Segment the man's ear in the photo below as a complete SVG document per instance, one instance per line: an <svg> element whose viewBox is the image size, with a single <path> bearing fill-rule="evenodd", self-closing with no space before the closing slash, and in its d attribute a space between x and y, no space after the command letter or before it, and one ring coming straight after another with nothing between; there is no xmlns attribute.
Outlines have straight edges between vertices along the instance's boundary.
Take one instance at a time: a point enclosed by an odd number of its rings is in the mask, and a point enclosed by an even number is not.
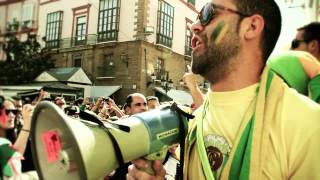
<svg viewBox="0 0 320 180"><path fill-rule="evenodd" d="M262 33L265 26L264 20L262 16L260 15L253 15L249 17L243 19L244 33L244 38L248 40L253 39L260 36Z"/></svg>
<svg viewBox="0 0 320 180"><path fill-rule="evenodd" d="M309 48L312 53L319 53L320 51L320 45L318 41L317 40L313 40L308 43Z"/></svg>

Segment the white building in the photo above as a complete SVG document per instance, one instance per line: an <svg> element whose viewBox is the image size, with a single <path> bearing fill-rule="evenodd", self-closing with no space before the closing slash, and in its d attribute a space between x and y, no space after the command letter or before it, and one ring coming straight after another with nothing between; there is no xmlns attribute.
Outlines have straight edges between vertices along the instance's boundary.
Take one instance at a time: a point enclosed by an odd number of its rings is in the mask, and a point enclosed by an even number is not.
<svg viewBox="0 0 320 180"><path fill-rule="evenodd" d="M179 81L182 77L185 71L186 67L191 61L191 49L190 45L191 39L191 32L189 27L196 19L198 11L206 1L204 0L40 0L39 22L41 25L39 28L38 35L47 41L43 45L52 50L58 67L82 67L89 77L95 86L119 86L122 88L117 92L122 99L128 94L132 92L141 92L147 95L154 94L154 87L159 85L151 81L151 75L155 74L159 80L161 79L172 80L175 86L179 86Z"/></svg>

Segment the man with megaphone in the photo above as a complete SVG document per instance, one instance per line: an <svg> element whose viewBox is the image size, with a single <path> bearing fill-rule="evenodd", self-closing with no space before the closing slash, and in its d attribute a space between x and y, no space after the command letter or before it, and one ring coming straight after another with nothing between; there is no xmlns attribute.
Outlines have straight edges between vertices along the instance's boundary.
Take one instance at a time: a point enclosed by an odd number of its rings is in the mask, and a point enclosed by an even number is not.
<svg viewBox="0 0 320 180"><path fill-rule="evenodd" d="M205 98L203 105L195 112L195 118L189 124L188 136L185 138L186 148L184 155L184 166L183 179L205 179L209 180L220 179L250 179L254 180L273 179L320 179L320 174L316 167L320 159L320 144L318 140L320 136L320 106L308 98L300 94L295 90L289 87L279 75L265 65L268 58L274 48L279 36L281 28L281 16L279 8L274 0L212 0L201 9L196 23L192 25L193 36L192 43L193 50L192 71L202 76L211 83L211 87ZM151 175L139 170L148 166L145 160L140 159L133 161L134 165L130 166L127 179L149 179L156 180L164 179L164 170L161 164L156 161L152 166L155 172Z"/></svg>

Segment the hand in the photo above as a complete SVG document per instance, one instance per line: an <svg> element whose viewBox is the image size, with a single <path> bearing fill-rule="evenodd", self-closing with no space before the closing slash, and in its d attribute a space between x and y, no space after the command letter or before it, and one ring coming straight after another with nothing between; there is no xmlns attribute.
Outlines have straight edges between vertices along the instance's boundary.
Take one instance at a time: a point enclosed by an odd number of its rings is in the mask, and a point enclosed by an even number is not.
<svg viewBox="0 0 320 180"><path fill-rule="evenodd" d="M116 105L113 99L109 97L108 104L111 106L116 106Z"/></svg>
<svg viewBox="0 0 320 180"><path fill-rule="evenodd" d="M95 105L100 105L103 101L103 97L99 97L96 102Z"/></svg>
<svg viewBox="0 0 320 180"><path fill-rule="evenodd" d="M153 163L153 169L155 173L155 175L153 176L149 174L142 170L140 169L145 169L149 166L146 160L142 159L138 159L132 161L133 164L128 167L128 169L127 180L164 180L166 172L160 160L155 160Z"/></svg>
<svg viewBox="0 0 320 180"><path fill-rule="evenodd" d="M90 103L89 97L85 97L82 103L84 105L86 105Z"/></svg>
<svg viewBox="0 0 320 180"><path fill-rule="evenodd" d="M304 69L304 70L310 79L314 78L316 75L320 74L320 63L315 57L308 53L302 53L299 57L300 62L302 65Z"/></svg>
<svg viewBox="0 0 320 180"><path fill-rule="evenodd" d="M28 129L30 130L31 125L32 117L34 106L33 106L30 104L25 104L22 109L22 115L24 123L23 127L24 129Z"/></svg>
<svg viewBox="0 0 320 180"><path fill-rule="evenodd" d="M198 87L197 82L197 75L195 74L191 71L191 68L188 64L188 72L185 73L183 77L183 80L186 84L189 89L192 90Z"/></svg>

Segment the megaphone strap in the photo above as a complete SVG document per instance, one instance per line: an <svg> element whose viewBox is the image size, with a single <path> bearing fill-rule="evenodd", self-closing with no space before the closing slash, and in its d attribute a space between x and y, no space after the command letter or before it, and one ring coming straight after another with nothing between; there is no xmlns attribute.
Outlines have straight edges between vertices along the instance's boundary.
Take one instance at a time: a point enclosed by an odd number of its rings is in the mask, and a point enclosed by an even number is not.
<svg viewBox="0 0 320 180"><path fill-rule="evenodd" d="M79 117L83 120L90 121L96 123L101 127L105 127L107 128L104 123L105 122L107 123L114 128L118 129L125 132L130 132L130 128L129 126L113 123L109 121L106 121L102 122L96 114L92 113L89 111L84 111L80 110L79 115Z"/></svg>
<svg viewBox="0 0 320 180"><path fill-rule="evenodd" d="M109 136L110 138L115 151L116 157L118 161L119 167L124 166L125 164L123 156L119 145L116 139L113 135L109 130L110 129L104 126L102 126L102 127Z"/></svg>
<svg viewBox="0 0 320 180"><path fill-rule="evenodd" d="M195 118L194 117L194 115L187 113L179 108L177 104L175 103L174 102L171 106L171 110L172 109L177 112L179 113L177 114L180 114L187 118L187 120Z"/></svg>
<svg viewBox="0 0 320 180"><path fill-rule="evenodd" d="M183 173L184 155L185 143L186 133L186 129L184 125L185 122L184 121L182 117L183 116L185 116L187 120L188 120L195 117L194 116L185 112L186 111L181 110L176 103L173 103L171 107L171 109L177 112L179 121L179 130L180 148L180 165L177 165L176 179L178 180L182 180L183 178Z"/></svg>
<svg viewBox="0 0 320 180"><path fill-rule="evenodd" d="M114 123L110 121L103 121L105 122L112 126L113 127L122 131L129 133L130 131L130 127L125 125L119 124Z"/></svg>
<svg viewBox="0 0 320 180"><path fill-rule="evenodd" d="M118 163L121 166L125 165L122 153L120 149L120 147L116 139L113 135L109 130L109 128L104 125L104 124L95 114L89 113L85 111L80 111L79 115L81 119L94 122L98 124L99 126L100 127L104 129L105 131L109 136L113 145ZM109 122L110 125L114 127L116 126L117 128L124 131L129 132L130 132L130 128L123 125L122 126L112 123Z"/></svg>

